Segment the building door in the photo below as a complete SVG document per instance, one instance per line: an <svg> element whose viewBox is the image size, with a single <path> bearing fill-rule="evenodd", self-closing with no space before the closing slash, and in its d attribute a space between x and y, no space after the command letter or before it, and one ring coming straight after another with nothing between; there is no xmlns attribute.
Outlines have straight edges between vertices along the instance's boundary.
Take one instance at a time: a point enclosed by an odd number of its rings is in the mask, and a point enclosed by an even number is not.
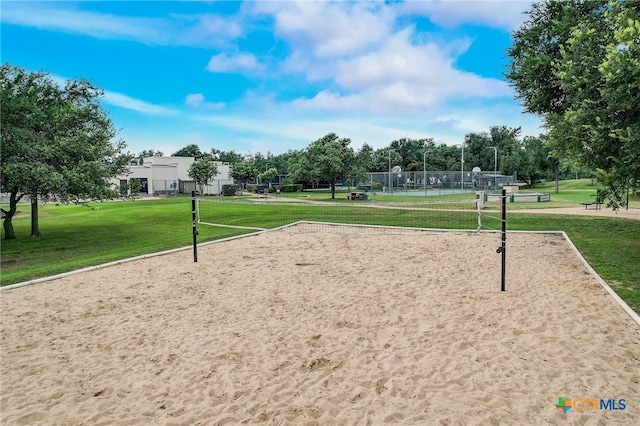
<svg viewBox="0 0 640 426"><path fill-rule="evenodd" d="M140 178L140 182L141 186L140 193L144 193L148 194L148 179L146 178Z"/></svg>

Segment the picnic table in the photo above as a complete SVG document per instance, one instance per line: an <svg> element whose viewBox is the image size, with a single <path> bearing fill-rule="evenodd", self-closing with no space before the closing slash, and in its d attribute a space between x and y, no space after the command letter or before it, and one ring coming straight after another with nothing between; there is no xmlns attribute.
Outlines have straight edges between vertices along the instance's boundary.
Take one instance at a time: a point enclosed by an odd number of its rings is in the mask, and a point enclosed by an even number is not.
<svg viewBox="0 0 640 426"><path fill-rule="evenodd" d="M589 206L594 205L595 205L595 210L600 210L600 207L602 203L594 202L596 201L590 202L592 201L584 201L586 202L581 202L578 204L585 206L585 209L588 209Z"/></svg>
<svg viewBox="0 0 640 426"><path fill-rule="evenodd" d="M348 193L347 198L349 200L368 200L368 195L365 193L353 192L349 194Z"/></svg>

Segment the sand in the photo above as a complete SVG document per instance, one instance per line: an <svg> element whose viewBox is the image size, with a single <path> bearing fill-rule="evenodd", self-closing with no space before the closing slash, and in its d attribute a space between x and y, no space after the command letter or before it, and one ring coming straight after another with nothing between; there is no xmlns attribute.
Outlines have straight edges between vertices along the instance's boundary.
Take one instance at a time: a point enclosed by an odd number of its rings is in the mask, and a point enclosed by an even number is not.
<svg viewBox="0 0 640 426"><path fill-rule="evenodd" d="M507 292L500 292L500 240L495 236L473 236L462 233L393 235L273 232L199 247L197 264L189 250L72 275L56 280L1 292L1 424L92 424L115 425L156 424L188 425L257 424L323 425L368 424L638 424L640 420L640 326L608 295L559 234L510 234L508 239ZM560 398L624 399L625 410L569 410L566 414L554 406Z"/></svg>

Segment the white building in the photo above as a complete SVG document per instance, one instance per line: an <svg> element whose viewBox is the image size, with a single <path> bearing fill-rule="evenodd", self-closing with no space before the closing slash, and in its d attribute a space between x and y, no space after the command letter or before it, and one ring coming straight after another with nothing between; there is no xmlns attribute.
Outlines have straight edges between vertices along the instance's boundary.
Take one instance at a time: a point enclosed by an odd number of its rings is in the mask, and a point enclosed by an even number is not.
<svg viewBox="0 0 640 426"><path fill-rule="evenodd" d="M195 161L195 157L166 157L155 156L143 158L143 165L131 165L127 166L129 173L125 176L119 176L113 180L114 184L118 185L122 188L126 188L126 184L132 179L139 179L142 185L141 194L156 195L186 193L199 190L194 182L188 175L189 166ZM220 195L222 191L222 185L234 183L230 175L230 165L219 161L215 161L219 173L205 186L204 195Z"/></svg>

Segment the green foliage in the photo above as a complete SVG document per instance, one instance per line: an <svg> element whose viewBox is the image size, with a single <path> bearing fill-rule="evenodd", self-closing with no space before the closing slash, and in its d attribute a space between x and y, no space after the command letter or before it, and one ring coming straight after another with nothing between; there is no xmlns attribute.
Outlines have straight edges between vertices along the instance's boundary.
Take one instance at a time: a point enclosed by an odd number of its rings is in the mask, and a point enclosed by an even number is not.
<svg viewBox="0 0 640 426"><path fill-rule="evenodd" d="M39 200L54 200L58 202L81 202L88 199L101 199L118 197L117 188L109 183L110 178L126 173L126 166L131 161L132 155L122 153L126 145L123 141L112 142L116 133L107 112L98 104L103 91L85 80L70 80L61 85L54 82L47 74L28 72L19 67L3 64L0 71L2 113L0 117L2 172L0 183L0 191L10 193L12 202L5 212L5 238L14 238L15 234L10 230L16 203L26 195L30 196L32 204L32 236L39 235L37 204Z"/></svg>
<svg viewBox="0 0 640 426"><path fill-rule="evenodd" d="M617 207L624 205L622 194L628 185L636 188L640 179L640 39L638 12L640 2L633 0L612 2L602 1L546 1L533 4L528 21L513 34L514 42L508 53L512 60L507 76L528 111L543 116L545 125L549 130L551 154L557 159L570 158L591 169L600 169L611 205Z"/></svg>
<svg viewBox="0 0 640 426"><path fill-rule="evenodd" d="M209 158L205 157L194 161L189 167L188 172L188 176L195 181L199 188L200 194L204 194L204 188L206 184L218 174L218 170L216 164Z"/></svg>
<svg viewBox="0 0 640 426"><path fill-rule="evenodd" d="M257 176L258 172L253 162L243 160L235 162L231 167L230 176L240 182L243 187L248 180Z"/></svg>
<svg viewBox="0 0 640 426"><path fill-rule="evenodd" d="M198 145L194 144L190 144L173 153L172 156L183 157L193 157L197 160L209 154L203 154Z"/></svg>
<svg viewBox="0 0 640 426"><path fill-rule="evenodd" d="M143 162L144 158L158 156L160 157L164 156L164 153L158 150L150 149L148 150L144 150L136 155L135 157L138 165L143 165Z"/></svg>
<svg viewBox="0 0 640 426"><path fill-rule="evenodd" d="M225 196L234 196L238 190L238 186L234 184L226 184L222 185L222 195Z"/></svg>
<svg viewBox="0 0 640 426"><path fill-rule="evenodd" d="M276 169L272 167L267 170L259 175L260 178L262 182L267 184L278 174L277 169Z"/></svg>
<svg viewBox="0 0 640 426"><path fill-rule="evenodd" d="M143 186L141 179L135 178L130 178L126 186L123 188L121 188L121 193L127 194L128 193L132 197L134 197L139 194Z"/></svg>
<svg viewBox="0 0 640 426"><path fill-rule="evenodd" d="M436 145L433 139L418 139L400 138L402 139L392 141L389 147L400 156L400 162L396 164L392 164L392 168L395 165L399 165L403 171L412 171L423 170L424 164L424 151L426 147L432 147Z"/></svg>
<svg viewBox="0 0 640 426"><path fill-rule="evenodd" d="M233 164L244 161L243 156L239 154L232 150L230 151L224 151L213 148L212 147L211 152L212 159L226 163Z"/></svg>
<svg viewBox="0 0 640 426"><path fill-rule="evenodd" d="M357 160L356 154L350 146L350 139L340 138L334 133L330 133L308 145L306 150L298 153L290 159L289 169L296 181L308 181L313 182L326 181L330 183L332 191L332 198L335 198L335 186L337 181L341 179L359 180L366 172L363 163Z"/></svg>

